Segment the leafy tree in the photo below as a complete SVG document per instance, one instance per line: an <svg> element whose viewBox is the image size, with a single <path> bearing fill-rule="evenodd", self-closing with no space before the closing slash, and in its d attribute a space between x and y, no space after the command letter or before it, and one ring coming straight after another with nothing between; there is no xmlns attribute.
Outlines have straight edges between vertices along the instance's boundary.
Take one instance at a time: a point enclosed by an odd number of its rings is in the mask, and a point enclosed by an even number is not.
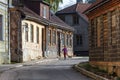
<svg viewBox="0 0 120 80"><path fill-rule="evenodd" d="M63 0L43 0L46 2L50 4L51 8L51 11L52 9L55 13L58 9L59 5L59 3L63 3Z"/></svg>

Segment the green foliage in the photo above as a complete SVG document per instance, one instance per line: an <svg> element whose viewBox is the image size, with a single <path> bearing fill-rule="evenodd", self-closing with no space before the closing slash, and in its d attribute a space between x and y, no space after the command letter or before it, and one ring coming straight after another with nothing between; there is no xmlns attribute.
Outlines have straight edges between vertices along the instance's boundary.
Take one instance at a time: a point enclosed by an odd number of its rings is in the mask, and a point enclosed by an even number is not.
<svg viewBox="0 0 120 80"><path fill-rule="evenodd" d="M107 73L107 71L99 69L98 67L94 67L92 66L88 63L80 63L79 66L89 71L91 71L95 73L101 73L102 74Z"/></svg>
<svg viewBox="0 0 120 80"><path fill-rule="evenodd" d="M59 4L60 3L64 2L62 1L64 0L45 0L43 1L47 2L49 5L50 3L51 9L52 10L55 12L58 10Z"/></svg>

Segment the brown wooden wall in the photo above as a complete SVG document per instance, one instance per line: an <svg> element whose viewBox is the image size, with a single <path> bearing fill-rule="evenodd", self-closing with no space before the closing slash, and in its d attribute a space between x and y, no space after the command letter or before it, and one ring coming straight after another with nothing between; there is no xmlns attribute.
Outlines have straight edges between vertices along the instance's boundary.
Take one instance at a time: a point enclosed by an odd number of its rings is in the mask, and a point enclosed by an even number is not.
<svg viewBox="0 0 120 80"><path fill-rule="evenodd" d="M86 15L89 17L90 23L89 31L90 35L89 34L90 42L89 40L90 52L90 60L93 61L120 61L120 36L119 32L120 26L120 1L118 0L111 0L107 3L106 3L98 8L93 10L93 11L90 12ZM98 21L99 19L99 23Z"/></svg>

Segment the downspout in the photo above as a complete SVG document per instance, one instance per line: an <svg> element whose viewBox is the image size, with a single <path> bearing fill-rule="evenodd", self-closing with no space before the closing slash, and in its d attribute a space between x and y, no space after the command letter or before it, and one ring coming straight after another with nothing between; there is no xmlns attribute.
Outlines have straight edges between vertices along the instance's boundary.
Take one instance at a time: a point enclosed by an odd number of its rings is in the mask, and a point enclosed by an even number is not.
<svg viewBox="0 0 120 80"><path fill-rule="evenodd" d="M11 63L11 59L10 46L10 17L9 6L9 2L10 4L9 0L8 1L7 11L8 19L8 57L9 63Z"/></svg>

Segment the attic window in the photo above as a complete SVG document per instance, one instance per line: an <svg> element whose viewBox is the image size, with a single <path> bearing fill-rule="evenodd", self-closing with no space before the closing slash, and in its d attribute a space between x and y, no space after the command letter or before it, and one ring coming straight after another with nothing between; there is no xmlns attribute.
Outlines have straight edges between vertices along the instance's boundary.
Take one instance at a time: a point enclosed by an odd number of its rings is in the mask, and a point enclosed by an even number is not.
<svg viewBox="0 0 120 80"><path fill-rule="evenodd" d="M45 5L43 8L43 18L47 18L47 9Z"/></svg>
<svg viewBox="0 0 120 80"><path fill-rule="evenodd" d="M73 24L79 24L79 17L77 15L73 15Z"/></svg>

